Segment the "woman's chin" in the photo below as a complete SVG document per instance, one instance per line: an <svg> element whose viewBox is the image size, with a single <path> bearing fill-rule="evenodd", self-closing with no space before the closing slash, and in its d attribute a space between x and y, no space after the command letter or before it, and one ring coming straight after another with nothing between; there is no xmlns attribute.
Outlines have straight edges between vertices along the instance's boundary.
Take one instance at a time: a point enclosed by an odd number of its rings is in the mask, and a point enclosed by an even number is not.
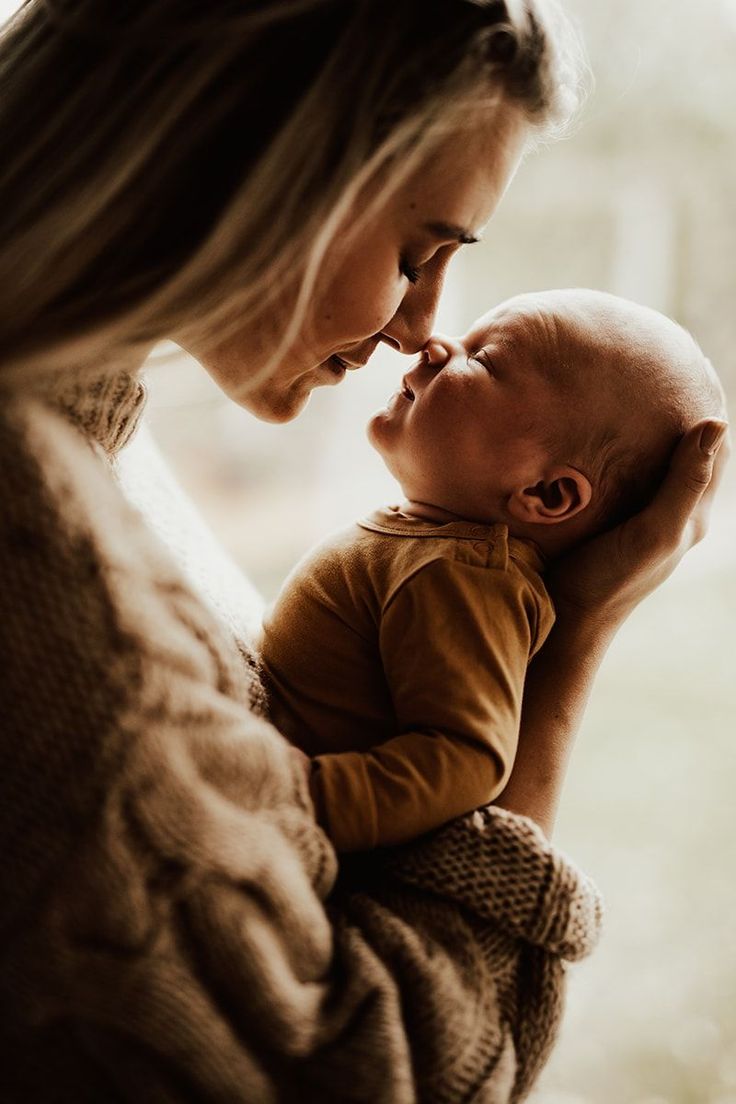
<svg viewBox="0 0 736 1104"><path fill-rule="evenodd" d="M288 422L296 418L308 404L312 392L316 387L333 386L345 378L345 371L326 363L304 372L296 378L287 382L277 379L265 380L262 384L251 389L243 389L242 385L234 389L218 381L230 398L260 420L277 424Z"/></svg>
<svg viewBox="0 0 736 1104"><path fill-rule="evenodd" d="M274 424L283 424L294 420L306 406L309 400L310 391L298 396L284 395L276 396L272 394L265 396L257 394L248 394L240 397L236 400L241 407L245 409L255 417L262 421Z"/></svg>
<svg viewBox="0 0 736 1104"><path fill-rule="evenodd" d="M306 407L310 399L312 390L316 387L327 385L338 381L323 377L315 372L299 379L286 387L280 387L267 383L261 388L234 396L236 402L260 420L276 424L281 424L294 420Z"/></svg>

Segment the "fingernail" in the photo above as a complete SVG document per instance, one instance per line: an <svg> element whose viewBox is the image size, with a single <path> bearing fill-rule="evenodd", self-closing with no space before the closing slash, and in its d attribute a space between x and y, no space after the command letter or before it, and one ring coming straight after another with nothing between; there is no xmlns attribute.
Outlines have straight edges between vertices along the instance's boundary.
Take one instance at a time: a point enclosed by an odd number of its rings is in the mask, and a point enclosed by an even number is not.
<svg viewBox="0 0 736 1104"><path fill-rule="evenodd" d="M727 430L727 423L711 422L705 426L701 433L699 444L702 451L707 455L711 455L716 452Z"/></svg>

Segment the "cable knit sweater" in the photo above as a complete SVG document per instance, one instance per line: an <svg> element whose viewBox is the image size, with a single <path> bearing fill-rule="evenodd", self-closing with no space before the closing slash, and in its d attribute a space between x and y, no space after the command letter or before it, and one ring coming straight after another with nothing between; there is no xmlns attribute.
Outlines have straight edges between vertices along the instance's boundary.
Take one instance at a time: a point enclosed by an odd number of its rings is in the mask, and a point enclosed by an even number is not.
<svg viewBox="0 0 736 1104"><path fill-rule="evenodd" d="M587 954L599 930L599 899L592 885L525 819L488 806L405 848L373 853L337 869L334 853L312 816L308 795L285 742L261 716L262 691L248 647L202 599L115 481L113 460L135 428L144 400L136 378L122 373L78 381L38 395L4 393L0 400L0 461L2 465L0 640L0 844L4 859L0 876L0 1096L4 1104L323 1102L497 1104L525 1098L553 1043L562 1007L564 961Z"/></svg>

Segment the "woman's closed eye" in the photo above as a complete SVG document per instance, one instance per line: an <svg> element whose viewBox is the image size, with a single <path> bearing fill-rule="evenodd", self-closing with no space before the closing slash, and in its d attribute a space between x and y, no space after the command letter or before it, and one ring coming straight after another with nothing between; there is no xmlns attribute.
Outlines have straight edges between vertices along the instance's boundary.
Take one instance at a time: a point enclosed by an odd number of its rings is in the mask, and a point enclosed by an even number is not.
<svg viewBox="0 0 736 1104"><path fill-rule="evenodd" d="M407 252L400 257L399 266L399 271L410 283L415 284L422 278L426 269L432 269L430 274L432 278L443 271L445 265L458 248L460 242L454 240L442 243L435 241L428 245L421 243L407 248Z"/></svg>
<svg viewBox="0 0 736 1104"><path fill-rule="evenodd" d="M407 259L402 257L400 261L399 268L401 275L405 277L410 283L415 284L421 279L421 266L412 265Z"/></svg>

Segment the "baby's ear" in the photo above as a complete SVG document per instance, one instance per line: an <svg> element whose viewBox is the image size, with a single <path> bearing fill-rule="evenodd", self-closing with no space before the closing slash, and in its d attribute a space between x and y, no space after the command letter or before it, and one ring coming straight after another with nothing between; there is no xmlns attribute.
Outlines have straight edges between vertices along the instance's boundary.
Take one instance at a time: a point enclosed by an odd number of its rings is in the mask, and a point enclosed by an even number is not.
<svg viewBox="0 0 736 1104"><path fill-rule="evenodd" d="M592 498L592 487L587 477L575 468L565 466L551 470L534 485L519 489L512 494L508 502L508 510L516 520L528 524L554 524L568 520L588 507Z"/></svg>

